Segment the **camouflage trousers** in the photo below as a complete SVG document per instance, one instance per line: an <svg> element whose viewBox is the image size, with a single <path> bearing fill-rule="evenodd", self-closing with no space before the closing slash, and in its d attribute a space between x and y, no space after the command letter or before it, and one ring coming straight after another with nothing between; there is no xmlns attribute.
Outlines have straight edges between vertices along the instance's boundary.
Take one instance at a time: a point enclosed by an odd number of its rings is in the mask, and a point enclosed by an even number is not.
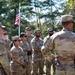
<svg viewBox="0 0 75 75"><path fill-rule="evenodd" d="M10 65L11 75L26 75L26 67L24 67L16 62L11 62Z"/></svg>
<svg viewBox="0 0 75 75"><path fill-rule="evenodd" d="M31 62L32 64L32 57L30 56L25 56L24 59L26 61L24 61L26 64L26 75L31 75L32 66ZM26 58L25 59L25 57L26 57Z"/></svg>
<svg viewBox="0 0 75 75"><path fill-rule="evenodd" d="M8 75L10 75L10 68L8 59L7 54L0 56L0 64L1 64L3 68L5 73Z"/></svg>
<svg viewBox="0 0 75 75"><path fill-rule="evenodd" d="M26 67L26 75L31 75L31 63L29 62L27 62Z"/></svg>
<svg viewBox="0 0 75 75"><path fill-rule="evenodd" d="M56 72L54 72L58 75L75 75L75 70L74 66L73 61L68 61L70 62L60 62L60 64L56 66Z"/></svg>
<svg viewBox="0 0 75 75"><path fill-rule="evenodd" d="M51 75L51 67L53 64L53 73L55 70L55 66L54 62L51 62L46 59L46 75Z"/></svg>
<svg viewBox="0 0 75 75"><path fill-rule="evenodd" d="M44 62L43 60L36 60L38 61L34 61L33 64L33 75L43 75Z"/></svg>

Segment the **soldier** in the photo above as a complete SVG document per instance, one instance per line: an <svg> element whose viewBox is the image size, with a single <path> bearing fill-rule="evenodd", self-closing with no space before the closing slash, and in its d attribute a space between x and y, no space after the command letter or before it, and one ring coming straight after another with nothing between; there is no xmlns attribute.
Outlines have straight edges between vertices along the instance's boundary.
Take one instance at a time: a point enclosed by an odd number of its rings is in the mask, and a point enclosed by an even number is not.
<svg viewBox="0 0 75 75"><path fill-rule="evenodd" d="M7 56L8 53L5 47L5 41L2 37L4 32L4 28L5 28L0 21L0 65L1 63L3 70L4 68L4 73L5 71L6 75L10 75L10 70L9 66L8 55Z"/></svg>
<svg viewBox="0 0 75 75"><path fill-rule="evenodd" d="M41 38L40 39L41 33L40 29L36 29L34 32L35 36L31 41L33 53L32 60L33 58L33 75L43 75L43 68L44 62L43 57L41 52L41 48L43 44L43 40ZM39 69L39 74L38 72Z"/></svg>
<svg viewBox="0 0 75 75"><path fill-rule="evenodd" d="M31 27L26 27L25 29L26 35L27 33L28 42L31 48L31 41L33 37L34 39L34 35L32 35L32 31ZM31 49L32 51L32 48Z"/></svg>
<svg viewBox="0 0 75 75"><path fill-rule="evenodd" d="M74 75L74 73L72 69L72 67L70 72L70 70L68 70L71 68L69 68L66 69L66 66L70 64L73 60L73 58L75 55L75 50L74 52L75 48L75 33L72 32L73 24L74 20L73 22L73 19L71 15L63 15L61 18L61 23L63 27L64 28L60 31L52 35L49 41L50 41L47 46L42 46L42 52L45 57L46 57L50 62L53 57L57 57L58 57L61 63L64 65L65 69L69 72L68 75L71 75L71 73ZM51 50L54 50L55 52L55 56L53 54L47 53ZM63 75L66 75L63 73L62 71Z"/></svg>
<svg viewBox="0 0 75 75"><path fill-rule="evenodd" d="M44 45L46 46L49 42L50 37L54 34L54 30L50 28L48 28L47 31L48 35L44 38ZM50 75L51 73L50 74L51 68L52 63L54 67L54 61L53 63L54 60L50 62L46 59L46 75Z"/></svg>
<svg viewBox="0 0 75 75"><path fill-rule="evenodd" d="M30 47L27 40L27 36L25 32L24 34L23 31L20 35L21 41L22 39L21 44L22 49L23 47L24 55L24 61L27 65L26 66L26 75L31 75L30 62L31 64L30 55L32 54L30 50Z"/></svg>
<svg viewBox="0 0 75 75"><path fill-rule="evenodd" d="M10 45L11 41L10 41L8 36L7 31L4 31L2 38L5 40L5 46L8 52L8 57L10 62L9 50L10 52Z"/></svg>
<svg viewBox="0 0 75 75"><path fill-rule="evenodd" d="M27 40L30 47L30 51L32 52L31 41L34 36L33 34L32 36L32 28L31 27L27 27L25 28L25 32L27 35ZM31 64L31 71L32 69L32 55L30 56Z"/></svg>
<svg viewBox="0 0 75 75"><path fill-rule="evenodd" d="M24 70L26 63L25 65L23 57L24 53L23 55L23 50L20 46L20 40L18 36L14 36L12 39L13 43L13 45L10 51L10 55L12 60L11 61L10 63L11 75L26 75L25 72L25 70Z"/></svg>
<svg viewBox="0 0 75 75"><path fill-rule="evenodd" d="M32 51L31 42L31 41L34 37L34 35L32 35L32 31L31 27L27 27L25 28L25 32L27 35L27 40L30 46L31 51Z"/></svg>

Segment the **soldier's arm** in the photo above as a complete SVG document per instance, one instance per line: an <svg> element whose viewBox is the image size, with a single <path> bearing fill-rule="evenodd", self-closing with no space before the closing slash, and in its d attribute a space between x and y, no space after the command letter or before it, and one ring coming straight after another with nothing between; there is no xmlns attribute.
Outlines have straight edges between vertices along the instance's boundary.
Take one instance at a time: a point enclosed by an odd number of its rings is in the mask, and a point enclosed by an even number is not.
<svg viewBox="0 0 75 75"><path fill-rule="evenodd" d="M49 61L49 58L53 56L52 52L51 54L50 51L54 50L54 41L51 39L50 38L47 44L48 45L43 45L41 49L42 53L45 58L48 58Z"/></svg>
<svg viewBox="0 0 75 75"><path fill-rule="evenodd" d="M11 51L11 56L12 60L23 66L25 66L25 63L23 59L23 54L22 56L18 56L20 55L16 52L14 51Z"/></svg>

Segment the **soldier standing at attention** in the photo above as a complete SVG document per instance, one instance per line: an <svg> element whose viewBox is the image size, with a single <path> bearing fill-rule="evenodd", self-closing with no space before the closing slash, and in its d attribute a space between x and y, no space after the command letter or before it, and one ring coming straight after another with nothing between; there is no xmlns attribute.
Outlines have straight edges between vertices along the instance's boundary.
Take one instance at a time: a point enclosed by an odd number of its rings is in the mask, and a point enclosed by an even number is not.
<svg viewBox="0 0 75 75"><path fill-rule="evenodd" d="M10 75L10 70L8 58L8 53L5 47L5 41L2 37L4 32L4 29L2 29L6 27L5 26L4 27L0 21L0 64L1 64L3 68L5 73L7 74L5 75ZM2 75L3 75L3 74L2 73Z"/></svg>
<svg viewBox="0 0 75 75"><path fill-rule="evenodd" d="M27 36L26 33L22 32L20 35L21 41L21 46L24 52L24 61L26 64L26 75L31 75L31 69L30 68L31 64L29 63L31 63L30 56L32 53L31 53L29 44L27 40Z"/></svg>
<svg viewBox="0 0 75 75"><path fill-rule="evenodd" d="M33 52L32 53L31 41L34 37L34 35L32 33L32 28L31 27L27 27L25 28L25 32L27 35L27 40L30 47L30 50L32 54ZM30 62L31 66L31 71L32 69L32 56L31 54L29 59L30 61L31 59L31 64Z"/></svg>
<svg viewBox="0 0 75 75"><path fill-rule="evenodd" d="M56 56L55 54L55 58L57 56L59 59L61 63L68 65L69 65L71 60L73 63L73 59L75 55L75 34L73 31L72 33L73 25L73 21L74 23L73 18L71 15L64 15L62 16L61 17L61 21L60 21L63 27L64 28L60 31L52 35L50 39L48 40L50 41L46 46L42 46L42 52L45 57L50 61L52 58L50 57L53 57L53 54L49 53L50 50L55 50ZM68 68L66 69L69 73L67 74L70 75L72 74L70 73L73 73L72 75L75 75L74 74L75 73L71 71L74 71L72 70L70 71ZM65 75L64 72L63 75ZM65 65L64 67L66 67Z"/></svg>
<svg viewBox="0 0 75 75"><path fill-rule="evenodd" d="M50 37L54 34L54 30L52 28L48 28L47 31L48 35L44 38L44 43L42 43L46 46L50 41L49 42ZM50 74L51 67L52 63L54 67L54 58L51 62L46 59L46 75L50 75L51 73ZM50 51L52 54L53 52L52 50L52 52Z"/></svg>
<svg viewBox="0 0 75 75"><path fill-rule="evenodd" d="M41 33L40 29L35 29L34 32L35 36L31 41L33 53L32 57L33 61L33 75L43 75L43 68L44 62L43 57L41 52L41 48L43 44L43 40L41 38L40 39ZM39 70L39 71L38 72L38 70Z"/></svg>
<svg viewBox="0 0 75 75"><path fill-rule="evenodd" d="M27 35L27 39L30 46L31 51L32 51L31 42L31 41L34 37L34 35L32 35L32 31L31 27L27 27L25 28L25 32Z"/></svg>
<svg viewBox="0 0 75 75"><path fill-rule="evenodd" d="M24 67L25 69L25 64L23 58L23 54L24 56L23 51L23 50L20 46L20 40L18 36L14 36L12 39L13 43L13 45L10 51L10 55L12 60L11 61L10 63L11 75L26 75L25 72Z"/></svg>
<svg viewBox="0 0 75 75"><path fill-rule="evenodd" d="M10 49L10 45L11 41L10 41L6 30L3 34L2 38L5 40L5 46L8 52L8 57L10 62L10 54L9 56Z"/></svg>

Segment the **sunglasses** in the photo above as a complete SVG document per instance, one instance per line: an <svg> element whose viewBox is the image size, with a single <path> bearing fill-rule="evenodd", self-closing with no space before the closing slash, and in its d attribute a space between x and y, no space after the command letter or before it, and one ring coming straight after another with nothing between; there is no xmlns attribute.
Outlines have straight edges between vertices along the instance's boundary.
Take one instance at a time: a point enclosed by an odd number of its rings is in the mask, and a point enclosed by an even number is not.
<svg viewBox="0 0 75 75"><path fill-rule="evenodd" d="M27 35L22 36L25 37L27 37Z"/></svg>
<svg viewBox="0 0 75 75"><path fill-rule="evenodd" d="M13 40L15 41L19 41L20 42L22 40Z"/></svg>

